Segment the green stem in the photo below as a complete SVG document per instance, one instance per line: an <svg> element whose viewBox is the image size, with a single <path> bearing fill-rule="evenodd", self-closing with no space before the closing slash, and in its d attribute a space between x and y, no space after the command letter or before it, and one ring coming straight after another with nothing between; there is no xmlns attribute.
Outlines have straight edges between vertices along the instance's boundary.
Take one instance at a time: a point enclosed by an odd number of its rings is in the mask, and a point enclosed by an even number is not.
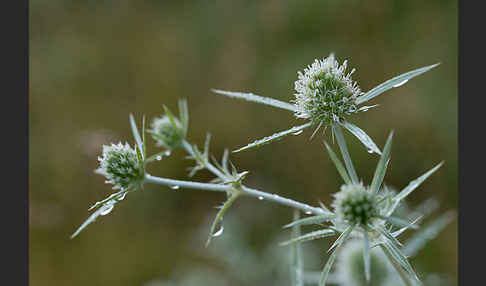
<svg viewBox="0 0 486 286"><path fill-rule="evenodd" d="M304 211L307 214L313 214L318 215L326 213L323 209L317 207L313 207L306 204L302 203L280 196L276 194L272 194L242 186L241 189L241 194L244 195L258 198L260 200L266 200ZM145 182L168 186L172 187L177 186L181 188L225 192L232 192L235 188L231 185L226 185L188 181L170 179L166 178L156 177L146 173L145 178Z"/></svg>

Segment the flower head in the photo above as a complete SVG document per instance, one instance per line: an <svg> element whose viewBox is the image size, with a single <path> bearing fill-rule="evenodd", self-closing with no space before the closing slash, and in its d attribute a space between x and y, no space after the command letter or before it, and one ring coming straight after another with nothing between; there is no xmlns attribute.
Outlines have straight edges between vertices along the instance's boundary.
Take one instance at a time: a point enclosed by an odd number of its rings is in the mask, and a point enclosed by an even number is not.
<svg viewBox="0 0 486 286"><path fill-rule="evenodd" d="M151 129L146 131L150 133L155 141L157 146L161 146L166 148L170 150L175 149L182 146L185 139L187 133L189 116L188 115L187 104L186 100L183 99L179 101L179 118L175 117L165 105L164 107L165 113L163 116L154 118L151 125Z"/></svg>
<svg viewBox="0 0 486 286"><path fill-rule="evenodd" d="M340 65L332 53L330 56L321 60L316 60L302 72L298 71L298 79L295 83L295 104L296 110L295 115L300 118L310 119L314 122L319 122L330 123L343 121L345 116L357 112L356 99L362 93L356 82L352 80L351 76L356 69L352 69L349 73L346 73L347 61Z"/></svg>
<svg viewBox="0 0 486 286"><path fill-rule="evenodd" d="M181 146L185 136L185 133L182 124L175 118L170 118L166 115L153 119L150 132L157 145L165 147L169 149L173 149L177 148Z"/></svg>
<svg viewBox="0 0 486 286"><path fill-rule="evenodd" d="M337 220L342 223L346 222L352 224L357 224L366 225L371 222L371 219L378 213L376 199L372 194L369 189L365 188L362 184L350 184L348 185L342 185L340 191L334 194L335 199L333 205L336 215Z"/></svg>
<svg viewBox="0 0 486 286"><path fill-rule="evenodd" d="M140 186L143 181L145 172L144 170L143 163L134 149L133 150L127 142L124 146L121 142L119 143L110 145L112 146L103 145L102 157L97 157L100 165L99 168L94 171L108 178L106 182L114 185L113 189L117 189L126 190L130 188Z"/></svg>

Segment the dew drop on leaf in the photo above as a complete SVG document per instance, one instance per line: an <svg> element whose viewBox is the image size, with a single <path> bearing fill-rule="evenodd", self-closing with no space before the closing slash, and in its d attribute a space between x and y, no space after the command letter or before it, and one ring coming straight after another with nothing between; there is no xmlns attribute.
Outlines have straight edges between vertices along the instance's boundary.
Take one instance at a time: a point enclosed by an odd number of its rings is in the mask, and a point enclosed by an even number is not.
<svg viewBox="0 0 486 286"><path fill-rule="evenodd" d="M162 156L158 155L156 156L156 160L160 161L162 158Z"/></svg>
<svg viewBox="0 0 486 286"><path fill-rule="evenodd" d="M181 187L177 185L173 185L172 187L171 185L171 189L176 190L180 188Z"/></svg>
<svg viewBox="0 0 486 286"><path fill-rule="evenodd" d="M408 82L408 79L405 80L393 86L394 88L399 87L403 85Z"/></svg>
<svg viewBox="0 0 486 286"><path fill-rule="evenodd" d="M119 202L120 201L124 199L126 195L126 193L124 193L119 197L118 198Z"/></svg>
<svg viewBox="0 0 486 286"><path fill-rule="evenodd" d="M220 236L223 232L224 231L224 227L222 225L216 232L212 234L212 237L216 237Z"/></svg>
<svg viewBox="0 0 486 286"><path fill-rule="evenodd" d="M164 155L169 156L171 155L171 151L169 150L168 150L164 152Z"/></svg>
<svg viewBox="0 0 486 286"><path fill-rule="evenodd" d="M264 199L261 195L260 197L259 195L258 200L263 200Z"/></svg>
<svg viewBox="0 0 486 286"><path fill-rule="evenodd" d="M111 204L103 206L103 210L100 213L100 215L104 215L103 216L108 214L112 211L114 206L113 204Z"/></svg>

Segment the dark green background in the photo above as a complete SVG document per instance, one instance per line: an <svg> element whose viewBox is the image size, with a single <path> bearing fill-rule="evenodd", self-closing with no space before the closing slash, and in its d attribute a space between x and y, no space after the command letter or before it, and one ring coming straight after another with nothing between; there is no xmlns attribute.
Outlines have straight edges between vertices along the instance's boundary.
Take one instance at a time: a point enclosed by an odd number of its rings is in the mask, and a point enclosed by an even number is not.
<svg viewBox="0 0 486 286"><path fill-rule="evenodd" d="M373 100L380 107L349 119L367 131L379 146L383 146L389 130L395 130L392 158L385 183L401 188L443 159L446 164L408 199L412 207L430 196L441 201L440 211L457 208L457 1L360 1L356 0L282 1L81 1L31 0L30 5L30 257L30 285L140 285L152 279L168 277L204 248L204 238L195 244L186 243L201 226L210 227L207 218L224 199L222 194L190 190L174 191L162 186L147 185L143 191L131 194L107 216L102 217L73 240L68 238L88 215L87 207L113 192L102 177L93 173L102 144L121 141L133 143L128 120L129 112L140 118L144 113L149 119L161 114L163 103L176 112L178 98L187 97L190 114L189 141L202 145L207 131L212 133L211 153L219 158L225 148L235 149L253 140L303 122L286 111L211 94L210 88L246 91L287 101L293 99L293 86L297 73L317 58L324 58L332 51L340 61L348 59L348 66L357 69L353 77L365 91L394 76L412 69L439 62L439 67ZM247 185L316 205L319 200L329 204L341 181L322 145L322 134L309 141L312 129L257 150L234 154L231 158L240 170L249 170ZM244 221L250 224L253 246L264 245L270 236L282 232L281 226L291 219L292 213L288 208L244 197L233 206L242 213L251 213L255 219ZM411 262L423 265L425 271L445 273L457 281L457 220ZM184 180L192 163L184 159L185 153L177 150L171 157L149 167L152 174ZM370 180L379 157L369 154L355 138L345 134L359 175L366 183ZM213 177L202 171L193 179L205 181ZM157 152L152 140L148 151Z"/></svg>

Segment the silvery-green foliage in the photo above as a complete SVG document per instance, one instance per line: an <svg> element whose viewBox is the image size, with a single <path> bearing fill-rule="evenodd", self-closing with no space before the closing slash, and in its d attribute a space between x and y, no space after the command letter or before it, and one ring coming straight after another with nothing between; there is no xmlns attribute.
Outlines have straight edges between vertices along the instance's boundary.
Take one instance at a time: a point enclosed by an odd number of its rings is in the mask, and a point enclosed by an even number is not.
<svg viewBox="0 0 486 286"><path fill-rule="evenodd" d="M363 270L363 257L365 250L362 246L362 239L358 238L349 241L343 247L336 260L336 266L333 272L333 283L342 286L351 286L366 285L365 273ZM429 241L437 236L455 217L455 212L449 211L432 220L422 227L404 242L401 249L408 258L413 258L425 245ZM399 286L404 285L399 276L389 261L381 248L375 247L371 249L371 257L370 262L371 280L369 285L380 286ZM429 199L418 206L415 210L411 210L406 205L396 210L403 215L414 216L421 212L420 218L425 219L433 210L437 208L435 200ZM423 281L425 286L445 285L448 283L446 278L435 274L425 274ZM397 237L400 233L391 234ZM432 207L432 209L424 209L424 207Z"/></svg>
<svg viewBox="0 0 486 286"><path fill-rule="evenodd" d="M274 99L260 96L250 93L228 91L213 89L215 93L271 106L293 112L297 118L307 119L311 123L298 126L292 128L255 141L234 151L237 152L264 145L280 139L291 134L297 135L301 134L303 129L312 126L317 126L313 135L322 127L341 125L360 140L371 153L381 154L380 150L370 137L362 129L347 120L350 115L369 110L377 105L366 106L362 105L377 96L393 88L401 86L413 78L437 66L436 64L413 70L395 77L379 85L367 92L362 92L357 82L353 80L351 76L356 70L347 71L347 59L340 65L332 52L328 57L321 60L316 60L302 72L298 71L298 79L295 83L295 98L291 104Z"/></svg>
<svg viewBox="0 0 486 286"><path fill-rule="evenodd" d="M409 221L407 217L401 218L394 215L394 211L405 197L404 192L408 195L425 180L414 180L413 189L408 186L403 190L397 193L389 191L382 186L390 156L393 133L390 133L377 166L370 186L365 186L359 181L355 171L345 143L340 132L336 132L338 143L345 161L347 170L330 147L326 144L327 149L344 181L352 183L346 183L342 186L340 191L334 194L333 211L328 213L325 217L321 216L310 217L295 221L289 225L313 223L321 224L328 221L331 225L320 230L305 234L287 241L283 245L297 243L318 238L339 235L328 251L332 251L322 272L319 284L325 286L338 250L348 238L361 238L363 253L362 257L363 272L367 280L371 279L371 257L370 250L373 245L382 247L394 264L404 270L409 277L420 283L419 279L402 250L400 249L402 244L398 241L397 236L407 229L416 228L415 221ZM440 167L441 163L426 174L426 178ZM397 231L392 230L397 227Z"/></svg>

